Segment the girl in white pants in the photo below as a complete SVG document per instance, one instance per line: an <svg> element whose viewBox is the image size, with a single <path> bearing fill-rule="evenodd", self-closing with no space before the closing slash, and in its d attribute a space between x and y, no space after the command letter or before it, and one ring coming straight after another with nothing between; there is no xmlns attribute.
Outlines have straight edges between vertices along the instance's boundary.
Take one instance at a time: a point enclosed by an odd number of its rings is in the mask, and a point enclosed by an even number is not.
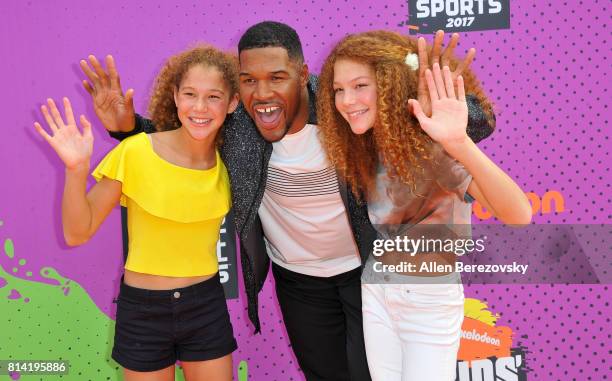
<svg viewBox="0 0 612 381"><path fill-rule="evenodd" d="M442 55L443 71L437 63L443 35L438 32L433 50L433 71L429 69L426 43L393 32L375 31L346 36L333 50L322 68L318 98L319 124L328 156L355 194L367 201L370 220L378 234L373 253L366 263L362 279L362 309L368 366L374 381L454 381L463 315L463 290L459 275L453 272L454 253L440 247L422 250L415 256L401 243L407 240L464 240L468 238L471 210L469 201L473 197L503 222L511 224L527 224L531 219L531 207L522 190L478 148L467 133L469 103L471 136L482 139L494 123L490 102L485 97L477 81L467 68L475 52L471 50L465 61L460 63L450 56L459 36L455 35ZM431 265L450 265L433 271Z"/></svg>
<svg viewBox="0 0 612 381"><path fill-rule="evenodd" d="M365 273L362 284L362 306L366 347L368 362L373 380L454 380L457 354L460 340L460 333L464 312L463 307L464 303L463 286L455 282L438 284L388 284L366 283ZM366 270L372 269L371 263L367 263ZM417 281L404 279L403 283Z"/></svg>

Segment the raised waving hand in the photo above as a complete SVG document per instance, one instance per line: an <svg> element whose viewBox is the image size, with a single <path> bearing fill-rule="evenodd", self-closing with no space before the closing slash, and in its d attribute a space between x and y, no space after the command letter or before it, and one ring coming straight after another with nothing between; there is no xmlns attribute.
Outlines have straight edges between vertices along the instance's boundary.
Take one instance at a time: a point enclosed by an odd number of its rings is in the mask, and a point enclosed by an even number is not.
<svg viewBox="0 0 612 381"><path fill-rule="evenodd" d="M112 55L107 55L105 59L107 71L103 69L101 64L94 55L88 57L89 63L84 60L80 60L80 67L89 80L83 80L83 85L92 97L96 114L106 129L112 132L128 132L134 130L135 114L133 102L133 97L134 89L129 89L124 95L120 82L120 78Z"/></svg>
<svg viewBox="0 0 612 381"><path fill-rule="evenodd" d="M435 141L439 143L445 148L456 143L460 144L469 138L466 131L468 118L468 110L465 96L464 83L462 76L457 77L457 93L456 95L450 70L446 65L442 72L438 63L434 63L433 68L433 72L427 68L425 75L432 112L431 117L427 116L424 111L420 101L412 100L409 101L415 116L418 120L423 130Z"/></svg>
<svg viewBox="0 0 612 381"><path fill-rule="evenodd" d="M66 167L65 181L62 200L62 221L65 240L68 245L73 246L85 243L95 232L119 200L122 192L122 186L120 182L105 177L91 187L90 191L86 192L88 175L94 140L89 121L81 114L80 121L82 128L82 133L78 128L75 120L70 102L67 98L63 98L65 117L64 121L52 98L47 100L47 106L43 105L41 109L51 133L47 132L38 122L34 124L37 131L52 147L64 163Z"/></svg>
<svg viewBox="0 0 612 381"><path fill-rule="evenodd" d="M418 41L419 73L418 100L422 107L423 111L427 116L431 116L432 110L425 73L430 68L426 42L424 38L420 37ZM459 40L459 35L455 32L443 52L442 47L444 36L444 31L438 30L435 35L431 52L431 59L432 65L437 63L442 67L446 66L450 67L450 60L457 45ZM473 60L476 52L474 48L470 48L464 60L460 62L454 70L450 71L453 85L455 83L464 70L468 68Z"/></svg>
<svg viewBox="0 0 612 381"><path fill-rule="evenodd" d="M446 66L441 72L438 62L433 64L433 72L427 68L425 75L432 111L431 118L426 115L418 101L413 99L409 101L414 113L422 128L432 139L440 144L450 156L462 164L473 177L466 191L495 215L501 221L508 224L521 225L528 224L531 220L531 207L525 195L519 186L500 168L485 155L468 136L466 131L468 116L468 111L465 97L464 82L462 76L456 77L457 92L456 94L450 69Z"/></svg>
<svg viewBox="0 0 612 381"><path fill-rule="evenodd" d="M93 138L90 122L86 119L84 115L80 115L80 122L83 130L80 132L75 120L70 102L67 97L63 99L65 114L65 122L62 117L55 103L52 99L47 99L47 106L41 106L41 110L46 121L51 131L51 135L36 121L34 125L39 134L48 142L58 155L68 169L87 168L88 170L93 148Z"/></svg>

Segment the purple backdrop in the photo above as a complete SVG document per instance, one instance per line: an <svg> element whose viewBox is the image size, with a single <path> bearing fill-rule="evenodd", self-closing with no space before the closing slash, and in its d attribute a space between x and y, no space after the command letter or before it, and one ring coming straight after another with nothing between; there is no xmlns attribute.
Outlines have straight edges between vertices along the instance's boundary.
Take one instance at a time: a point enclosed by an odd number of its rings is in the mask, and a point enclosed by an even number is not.
<svg viewBox="0 0 612 381"><path fill-rule="evenodd" d="M113 301L121 268L121 241L118 209L114 211L89 244L70 250L63 244L60 222L60 205L64 169L55 154L36 134L31 123L42 119L37 107L48 97L69 96L77 113L85 113L95 123L95 162L114 145L92 112L89 95L81 88L78 61L91 53L100 57L111 52L116 59L124 88L134 87L136 109L144 113L152 82L165 58L197 41L211 42L222 48L234 47L247 26L269 18L290 24L300 33L310 70L317 73L332 44L347 33L376 29L391 29L408 34L407 26L398 26L407 19L407 2L400 0L372 5L367 2L292 1L224 2L188 1L37 1L3 0L0 6L0 74L3 87L0 102L4 119L0 146L0 159L3 181L0 191L0 216L4 237L12 237L18 257L27 259L30 268L53 266L64 276L80 283L102 311L114 317ZM565 211L534 216L537 223L610 223L610 190L608 105L609 39L610 3L603 1L512 1L510 30L463 33L459 50L474 46L478 51L473 67L497 107L497 132L480 146L525 189L541 196L552 189L561 193L565 201ZM528 348L529 380L601 380L609 370L611 295L607 286L527 286L483 286L466 288L466 296L486 300L493 311L502 315L497 324L510 326L517 334L516 341ZM239 347L234 358L248 361L252 380L302 380L290 351L270 281L262 294L263 335L253 336L247 322L244 296L229 303ZM9 258L0 254L0 263L8 265ZM49 281L35 274L31 279Z"/></svg>

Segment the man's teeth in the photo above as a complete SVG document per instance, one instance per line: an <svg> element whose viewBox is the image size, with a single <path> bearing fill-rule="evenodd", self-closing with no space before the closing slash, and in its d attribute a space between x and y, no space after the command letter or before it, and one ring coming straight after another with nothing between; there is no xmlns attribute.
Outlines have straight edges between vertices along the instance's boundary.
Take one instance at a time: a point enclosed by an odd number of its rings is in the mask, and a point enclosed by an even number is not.
<svg viewBox="0 0 612 381"><path fill-rule="evenodd" d="M193 122L199 124L203 124L207 123L211 121L211 119L204 119L194 118L190 118Z"/></svg>
<svg viewBox="0 0 612 381"><path fill-rule="evenodd" d="M257 112L262 113L270 113L275 111L279 109L280 107L275 106L273 107L269 107L260 109L256 109Z"/></svg>

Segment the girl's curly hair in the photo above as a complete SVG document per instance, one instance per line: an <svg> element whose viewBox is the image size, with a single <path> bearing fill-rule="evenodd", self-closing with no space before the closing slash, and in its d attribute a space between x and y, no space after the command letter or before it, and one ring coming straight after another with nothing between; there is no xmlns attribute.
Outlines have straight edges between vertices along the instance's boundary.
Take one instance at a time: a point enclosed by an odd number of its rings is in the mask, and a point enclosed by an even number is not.
<svg viewBox="0 0 612 381"><path fill-rule="evenodd" d="M222 51L210 45L199 44L194 47L179 53L169 58L166 62L156 78L148 109L149 114L157 130L162 131L173 130L182 126L177 114L177 109L174 99L174 91L179 88L183 78L190 68L196 65L201 65L205 67L214 67L221 73L230 91L230 98L238 93L238 65L236 56Z"/></svg>
<svg viewBox="0 0 612 381"><path fill-rule="evenodd" d="M386 31L372 31L363 33L348 35L337 44L325 61L320 75L317 101L318 121L324 146L330 161L338 170L340 175L348 184L356 197L360 199L372 190L377 166L381 162L391 176L414 188L417 176L423 169L424 160L430 160L428 148L432 142L428 135L420 128L417 120L408 109L408 99L417 99L418 79L419 73L405 63L406 56L411 53L418 54L417 40L397 33ZM333 85L334 77L334 64L340 59L348 59L371 66L376 74L377 112L375 125L364 134L358 135L352 132L348 123L336 109ZM493 119L492 104L485 96L477 80L470 70L464 70L462 74L467 94L475 95L489 120ZM460 62L453 56L450 60L450 69L454 70ZM429 58L432 47L428 46Z"/></svg>

